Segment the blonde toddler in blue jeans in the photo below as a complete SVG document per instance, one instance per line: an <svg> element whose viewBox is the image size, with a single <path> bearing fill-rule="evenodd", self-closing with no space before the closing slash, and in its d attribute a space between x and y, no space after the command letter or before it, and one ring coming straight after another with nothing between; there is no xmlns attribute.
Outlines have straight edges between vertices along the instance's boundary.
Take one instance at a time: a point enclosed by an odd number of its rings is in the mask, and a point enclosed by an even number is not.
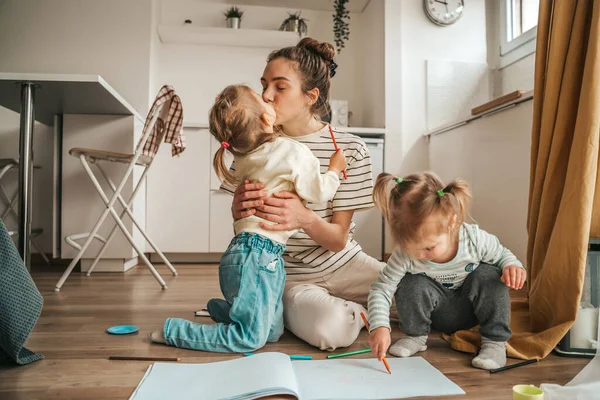
<svg viewBox="0 0 600 400"><path fill-rule="evenodd" d="M201 324L177 318L170 318L166 320L163 330L151 333L151 340L182 348L220 352L251 352L264 346L266 342L276 342L283 333L283 309L282 298L285 281L285 271L282 256L287 240L296 231L266 231L259 224L269 222L254 215L235 221L234 226L235 236L222 257L219 268L219 281L225 300L213 299L208 304L208 311L217 324ZM305 145L291 139L279 136L274 129L276 116L273 107L247 86L228 86L218 97L210 113L210 132L221 144L221 148L216 152L213 164L217 174L224 183L233 186L244 180L261 182L269 194L284 190L295 191L303 200L319 204L324 203L333 198L340 184L339 175L347 166L343 152L337 151L331 156L329 170L321 175L319 161ZM235 177L224 163L225 150L231 152L235 160Z"/></svg>

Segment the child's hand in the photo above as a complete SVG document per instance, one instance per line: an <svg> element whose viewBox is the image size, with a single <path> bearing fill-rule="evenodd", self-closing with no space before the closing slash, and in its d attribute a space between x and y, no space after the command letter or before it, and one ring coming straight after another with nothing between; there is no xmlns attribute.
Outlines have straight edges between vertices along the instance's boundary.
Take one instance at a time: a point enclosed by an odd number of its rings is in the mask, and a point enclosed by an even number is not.
<svg viewBox="0 0 600 400"><path fill-rule="evenodd" d="M386 355L387 351L391 344L391 337L390 330L386 327L380 327L370 332L369 339L369 345L372 351L372 353L376 355L380 362Z"/></svg>
<svg viewBox="0 0 600 400"><path fill-rule="evenodd" d="M330 158L329 170L334 172L339 173L345 170L347 165L346 160L344 154L342 150L337 150Z"/></svg>
<svg viewBox="0 0 600 400"><path fill-rule="evenodd" d="M501 280L504 284L510 288L517 290L522 288L526 280L526 272L523 268L516 266L506 266L503 270Z"/></svg>

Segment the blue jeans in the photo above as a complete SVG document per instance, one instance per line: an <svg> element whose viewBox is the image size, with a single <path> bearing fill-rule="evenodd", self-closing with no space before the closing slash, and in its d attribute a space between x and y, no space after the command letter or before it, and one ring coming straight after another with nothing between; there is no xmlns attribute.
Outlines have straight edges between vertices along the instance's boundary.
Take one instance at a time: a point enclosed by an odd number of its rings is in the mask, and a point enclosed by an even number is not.
<svg viewBox="0 0 600 400"><path fill-rule="evenodd" d="M177 318L167 318L164 327L164 336L167 344L181 348L218 352L250 352L261 348L268 342L276 342L283 333L283 307L282 298L285 281L284 263L282 257L284 246L258 234L242 233L235 237L222 257L219 268L219 281L225 300L211 300L208 307L211 315L218 323L209 325L197 323Z"/></svg>

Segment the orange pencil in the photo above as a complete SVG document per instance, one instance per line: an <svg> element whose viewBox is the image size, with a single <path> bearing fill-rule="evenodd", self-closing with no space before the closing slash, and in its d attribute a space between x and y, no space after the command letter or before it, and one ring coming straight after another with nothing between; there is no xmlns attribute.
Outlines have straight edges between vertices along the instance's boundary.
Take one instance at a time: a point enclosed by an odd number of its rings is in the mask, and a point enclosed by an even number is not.
<svg viewBox="0 0 600 400"><path fill-rule="evenodd" d="M383 357L382 360L389 374L391 374L391 370L389 365L385 357ZM361 317L362 318L367 329L368 331L369 329L369 325L367 320L363 312L360 313Z"/></svg>
<svg viewBox="0 0 600 400"><path fill-rule="evenodd" d="M331 125L329 125L329 129L330 133L334 146L335 150L338 151L339 149L339 147L338 147ZM345 169L344 171L342 171L344 179L347 179L347 174Z"/></svg>

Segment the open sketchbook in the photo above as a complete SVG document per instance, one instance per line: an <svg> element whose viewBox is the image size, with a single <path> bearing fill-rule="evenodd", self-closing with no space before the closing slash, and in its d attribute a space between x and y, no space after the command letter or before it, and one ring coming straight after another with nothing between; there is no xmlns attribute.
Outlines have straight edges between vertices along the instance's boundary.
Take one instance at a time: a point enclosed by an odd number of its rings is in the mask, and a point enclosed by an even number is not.
<svg viewBox="0 0 600 400"><path fill-rule="evenodd" d="M420 357L404 358L388 358L393 375L388 374L381 362L374 358L370 359L323 360L315 361L291 361L288 355L280 353L262 353L249 357L245 357L223 362L199 364L156 363L150 366L130 400L176 399L180 400L241 399L255 399L270 395L291 395L302 400L357 399L394 399L418 396L435 396L464 394L464 391L426 361Z"/></svg>

